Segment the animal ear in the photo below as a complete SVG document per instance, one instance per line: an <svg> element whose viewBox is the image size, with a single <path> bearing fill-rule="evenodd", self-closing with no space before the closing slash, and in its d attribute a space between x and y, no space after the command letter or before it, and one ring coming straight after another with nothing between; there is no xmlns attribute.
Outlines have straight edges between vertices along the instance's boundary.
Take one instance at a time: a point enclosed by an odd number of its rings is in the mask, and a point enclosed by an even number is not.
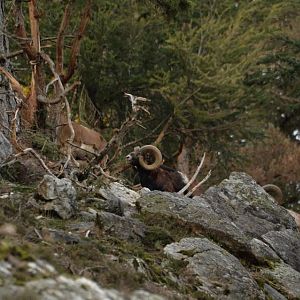
<svg viewBox="0 0 300 300"><path fill-rule="evenodd" d="M146 145L140 148L139 162L141 166L142 167L147 170L153 170L159 167L162 163L162 155L159 149L156 147L152 145ZM149 155L150 155L152 159L154 160L149 163L149 161L145 160L145 157Z"/></svg>

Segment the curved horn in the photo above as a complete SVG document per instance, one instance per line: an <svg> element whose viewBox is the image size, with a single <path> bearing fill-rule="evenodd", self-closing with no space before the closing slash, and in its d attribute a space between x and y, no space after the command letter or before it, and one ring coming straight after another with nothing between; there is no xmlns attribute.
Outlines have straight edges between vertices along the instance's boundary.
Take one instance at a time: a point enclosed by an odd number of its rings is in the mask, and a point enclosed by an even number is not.
<svg viewBox="0 0 300 300"><path fill-rule="evenodd" d="M278 204L280 204L280 205L284 203L283 199L283 195L281 189L277 186L273 184L268 184L263 186L263 189L273 197Z"/></svg>
<svg viewBox="0 0 300 300"><path fill-rule="evenodd" d="M141 166L142 167L147 170L153 170L159 167L162 163L162 155L159 149L156 147L152 145L146 145L142 147L141 146L140 151L139 162ZM148 153L152 154L154 158L154 162L151 164L146 164L148 163L144 160L144 156L147 152Z"/></svg>

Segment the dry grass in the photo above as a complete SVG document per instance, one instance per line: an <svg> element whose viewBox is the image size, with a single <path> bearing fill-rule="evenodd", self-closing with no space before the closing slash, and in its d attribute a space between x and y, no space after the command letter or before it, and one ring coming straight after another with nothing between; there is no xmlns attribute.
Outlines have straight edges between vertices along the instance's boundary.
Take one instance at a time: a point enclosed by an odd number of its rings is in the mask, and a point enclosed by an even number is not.
<svg viewBox="0 0 300 300"><path fill-rule="evenodd" d="M245 164L238 169L245 172L250 175L261 185L272 183L276 184L282 188L285 194L289 194L290 198L295 198L297 195L292 196L291 193L296 192L296 188L300 181L300 148L298 144L287 137L278 129L274 128L269 128L266 133L266 138L252 145L242 149L242 154L246 157Z"/></svg>

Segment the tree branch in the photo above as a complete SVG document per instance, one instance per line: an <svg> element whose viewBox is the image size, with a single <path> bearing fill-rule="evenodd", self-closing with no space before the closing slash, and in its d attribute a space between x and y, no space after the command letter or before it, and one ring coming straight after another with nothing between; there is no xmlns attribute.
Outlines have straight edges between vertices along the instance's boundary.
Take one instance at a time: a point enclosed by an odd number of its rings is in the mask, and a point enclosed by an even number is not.
<svg viewBox="0 0 300 300"><path fill-rule="evenodd" d="M183 194L195 180L200 171L201 168L203 164L205 159L206 154L205 152L198 167L196 171L192 177L189 181L178 193L179 194Z"/></svg>
<svg viewBox="0 0 300 300"><path fill-rule="evenodd" d="M5 60L15 57L24 53L24 50L17 50L19 51L15 51L7 54L1 55L0 56L0 60Z"/></svg>
<svg viewBox="0 0 300 300"><path fill-rule="evenodd" d="M55 96L55 98L47 100L46 97L45 97L41 95L38 96L37 99L39 101L46 104L56 104L60 102L62 98L64 98L66 95L68 93L82 83L80 81L76 81L70 86L65 89L64 90L64 91ZM55 81L56 83L56 80Z"/></svg>
<svg viewBox="0 0 300 300"><path fill-rule="evenodd" d="M21 152L16 154L13 159L7 162L0 165L0 168L10 165L14 163L18 157L26 154L29 153L33 154L33 156L37 158L45 170L51 175L55 177L56 177L46 165L45 163L37 153L34 149L30 148L26 148Z"/></svg>
<svg viewBox="0 0 300 300"><path fill-rule="evenodd" d="M0 72L4 75L6 76L10 83L13 91L15 92L20 99L24 101L26 98L25 94L23 93L22 86L20 84L11 73L6 70L2 67L0 67Z"/></svg>
<svg viewBox="0 0 300 300"><path fill-rule="evenodd" d="M19 42L21 47L27 55L28 56L30 60L35 60L37 55L37 53L33 47L31 45L30 41L27 36L27 31L26 33L24 18L22 10L22 4L20 1L16 1L15 6L15 12L16 20L15 24L16 30L16 34L19 39Z"/></svg>
<svg viewBox="0 0 300 300"><path fill-rule="evenodd" d="M77 65L77 60L79 53L81 41L85 31L87 25L90 19L91 1L92 0L88 0L85 7L84 11L82 15L80 24L78 30L77 29L78 32L72 46L70 59L68 67L68 70L66 74L62 76L62 80L63 84L67 83L74 73Z"/></svg>
<svg viewBox="0 0 300 300"><path fill-rule="evenodd" d="M69 0L69 1L66 6L64 12L61 22L59 30L57 35L56 50L56 71L60 76L63 72L63 52L64 36L65 30L69 23L70 16L71 10L71 1Z"/></svg>

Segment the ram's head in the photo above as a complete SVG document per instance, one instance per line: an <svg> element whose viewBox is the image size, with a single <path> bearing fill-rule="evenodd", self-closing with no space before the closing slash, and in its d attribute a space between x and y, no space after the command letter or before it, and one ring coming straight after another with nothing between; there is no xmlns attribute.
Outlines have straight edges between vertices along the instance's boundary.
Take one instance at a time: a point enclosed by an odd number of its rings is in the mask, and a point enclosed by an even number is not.
<svg viewBox="0 0 300 300"><path fill-rule="evenodd" d="M162 155L159 149L156 147L152 145L144 145L146 146L139 147L135 147L133 152L132 152L126 156L126 159L131 165L136 166L140 165L143 168L147 170L153 170L159 167L163 162Z"/></svg>

